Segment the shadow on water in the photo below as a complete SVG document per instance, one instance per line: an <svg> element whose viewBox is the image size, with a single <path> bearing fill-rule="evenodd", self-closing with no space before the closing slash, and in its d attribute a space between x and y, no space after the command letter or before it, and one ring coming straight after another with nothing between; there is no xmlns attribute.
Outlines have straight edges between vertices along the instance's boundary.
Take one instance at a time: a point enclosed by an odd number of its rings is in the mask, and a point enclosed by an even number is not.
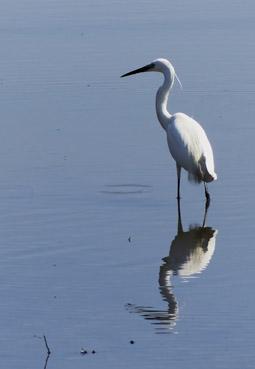
<svg viewBox="0 0 255 369"><path fill-rule="evenodd" d="M140 306L133 304L126 304L127 310L131 313L136 313L142 316L156 326L156 333L170 333L175 326L179 316L179 312L178 303L172 290L171 277L178 276L186 278L202 272L208 265L214 253L217 231L215 229L205 226L208 207L205 207L203 220L201 226L191 226L187 232L183 230L180 207L180 203L178 200L178 210L177 233L170 246L169 255L163 258L163 262L160 267L158 280L160 293L162 298L168 305L167 309L159 310L149 306Z"/></svg>

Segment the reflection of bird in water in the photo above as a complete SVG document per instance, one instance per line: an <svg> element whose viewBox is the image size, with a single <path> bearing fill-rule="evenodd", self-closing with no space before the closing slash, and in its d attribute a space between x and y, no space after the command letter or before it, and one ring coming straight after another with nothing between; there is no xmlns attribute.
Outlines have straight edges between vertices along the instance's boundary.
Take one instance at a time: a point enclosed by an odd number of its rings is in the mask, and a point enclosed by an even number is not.
<svg viewBox="0 0 255 369"><path fill-rule="evenodd" d="M215 246L215 238L217 231L211 228L205 226L207 211L206 207L205 210L202 226L191 226L189 231L184 232L182 224L180 208L180 204L178 201L178 232L171 244L169 255L163 259L165 263L162 267L165 266L169 270L169 274L174 275L185 276L187 277L200 272L207 267L214 252Z"/></svg>
<svg viewBox="0 0 255 369"><path fill-rule="evenodd" d="M188 277L201 272L207 267L214 253L217 230L205 226L206 217L208 208L205 208L204 218L201 226L194 226L188 231L183 231L180 208L180 203L178 200L178 230L177 234L171 243L170 251L168 256L162 259L164 263L160 266L159 277L159 289L163 300L167 302L168 306L167 310L159 310L151 307L139 306L131 304L127 304L126 306L129 311L137 313L143 316L146 320L150 320L152 324L157 325L156 329L157 333L168 333L170 329L174 327L179 314L178 304L172 291L171 282L171 276L177 275L181 277Z"/></svg>

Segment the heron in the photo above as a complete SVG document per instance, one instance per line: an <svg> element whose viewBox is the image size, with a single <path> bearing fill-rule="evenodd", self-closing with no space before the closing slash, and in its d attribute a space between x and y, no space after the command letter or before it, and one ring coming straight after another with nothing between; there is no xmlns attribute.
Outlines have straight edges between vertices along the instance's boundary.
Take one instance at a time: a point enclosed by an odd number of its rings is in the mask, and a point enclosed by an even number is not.
<svg viewBox="0 0 255 369"><path fill-rule="evenodd" d="M159 58L149 64L122 75L121 77L125 77L139 73L146 72L159 72L163 74L164 78L163 84L159 88L156 94L156 113L160 124L166 133L169 150L176 163L177 177L177 199L180 199L180 191L181 169L185 169L188 173L188 180L195 183L204 183L204 187L206 203L209 207L210 199L210 195L207 188L207 183L211 182L217 179L214 167L214 159L212 147L204 130L198 122L186 114L179 112L171 115L167 109L169 93L173 86L175 79L181 84L173 66L167 59Z"/></svg>

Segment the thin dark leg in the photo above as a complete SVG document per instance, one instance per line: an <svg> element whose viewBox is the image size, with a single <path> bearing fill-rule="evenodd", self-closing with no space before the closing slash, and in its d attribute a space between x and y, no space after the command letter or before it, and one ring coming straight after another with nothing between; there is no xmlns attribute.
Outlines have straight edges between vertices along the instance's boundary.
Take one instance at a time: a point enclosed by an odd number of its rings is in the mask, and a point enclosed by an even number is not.
<svg viewBox="0 0 255 369"><path fill-rule="evenodd" d="M178 234L182 233L183 231L182 222L181 215L180 200L181 199L177 199L177 203L178 215Z"/></svg>
<svg viewBox="0 0 255 369"><path fill-rule="evenodd" d="M177 200L180 200L180 187L181 171L181 167L177 164L176 163L177 175Z"/></svg>
<svg viewBox="0 0 255 369"><path fill-rule="evenodd" d="M208 191L206 183L204 181L204 186L206 201L206 210L209 206L210 204L210 195Z"/></svg>
<svg viewBox="0 0 255 369"><path fill-rule="evenodd" d="M203 228L205 227L207 215L210 203L210 201L208 202L206 201L205 207L203 220L202 224L202 228Z"/></svg>

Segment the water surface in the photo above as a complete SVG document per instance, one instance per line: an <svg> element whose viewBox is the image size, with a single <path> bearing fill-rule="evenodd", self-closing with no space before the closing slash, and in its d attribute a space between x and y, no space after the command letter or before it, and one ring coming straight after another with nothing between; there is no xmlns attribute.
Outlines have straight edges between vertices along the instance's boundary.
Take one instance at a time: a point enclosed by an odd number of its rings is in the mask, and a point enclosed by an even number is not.
<svg viewBox="0 0 255 369"><path fill-rule="evenodd" d="M1 121L0 144L0 220L0 280L1 354L2 366L7 369L44 368L47 351L42 336L46 335L52 353L47 363L47 368L162 368L169 367L203 369L206 363L217 369L254 368L254 257L253 233L255 172L254 165L254 103L255 79L253 71L254 57L254 5L252 1L153 1L105 2L53 0L49 1L3 1L0 17L0 43L2 51L0 61L0 113ZM169 101L169 111L184 111L203 123L214 148L218 182L210 186L212 201L203 227L204 203L202 186L194 187L182 177L182 232L178 227L175 165L169 155L164 134L155 117L154 98L161 76L151 73L120 80L121 74L147 63L158 57L171 58L184 87L183 91L175 86ZM88 354L80 355L81 348L87 349Z"/></svg>

